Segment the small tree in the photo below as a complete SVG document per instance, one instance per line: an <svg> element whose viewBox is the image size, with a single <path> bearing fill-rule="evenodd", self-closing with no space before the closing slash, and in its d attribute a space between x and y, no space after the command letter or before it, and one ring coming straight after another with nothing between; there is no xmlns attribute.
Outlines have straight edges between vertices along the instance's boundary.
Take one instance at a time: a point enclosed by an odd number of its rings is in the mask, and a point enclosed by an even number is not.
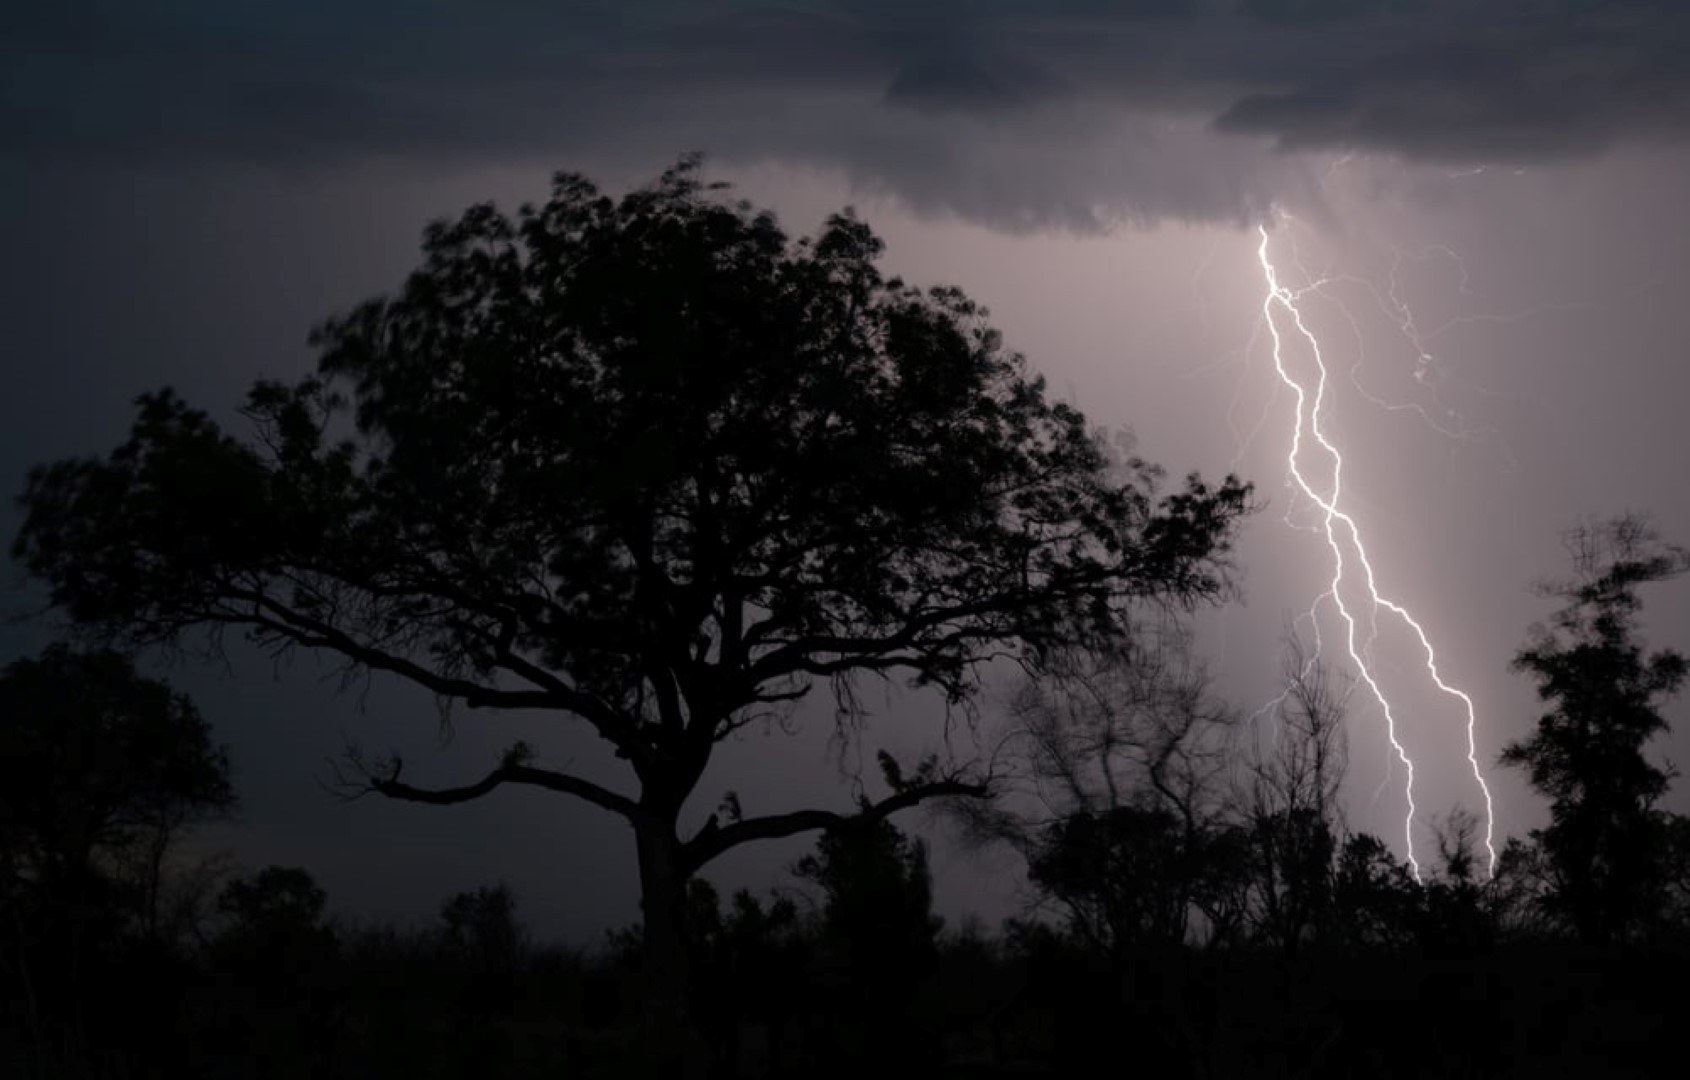
<svg viewBox="0 0 1690 1080"><path fill-rule="evenodd" d="M226 758L194 704L162 682L139 676L128 658L110 651L79 652L57 643L36 657L17 660L0 673L0 935L0 968L16 971L3 993L21 989L38 1051L57 1041L75 1058L107 1037L120 1041L128 1023L170 1000L163 994L142 1005L112 993L122 946L138 937L160 946L166 857L190 824L225 814L235 805ZM154 951L152 976L168 987L165 958Z"/></svg>
<svg viewBox="0 0 1690 1080"><path fill-rule="evenodd" d="M1213 695L1209 673L1192 654L1189 628L1173 618L1140 618L1129 640L1106 652L1067 655L1020 686L1010 704L1011 725L1003 745L1001 772L1019 782L1000 784L1001 799L993 806L971 804L958 807L962 822L977 841L1009 843L1026 858L1034 885L1061 908L1071 931L1088 944L1120 960L1136 944L1184 941L1193 912L1203 914L1206 932L1225 932L1228 919L1213 871L1225 860L1225 789L1236 716Z"/></svg>
<svg viewBox="0 0 1690 1080"><path fill-rule="evenodd" d="M1690 552L1662 543L1645 518L1625 516L1570 531L1565 541L1575 571L1570 579L1547 583L1540 591L1565 603L1546 625L1533 627L1530 643L1515 658L1514 667L1532 677L1548 708L1531 736L1505 747L1501 762L1526 770L1533 786L1551 800L1551 824L1532 834L1543 851L1551 882L1546 898L1551 910L1586 943L1606 943L1631 937L1662 905L1669 841L1654 805L1667 788L1670 773L1645 757L1646 743L1668 726L1659 709L1681 686L1688 671L1685 656L1671 649L1647 652L1638 639L1639 588L1678 576L1690 568Z"/></svg>
<svg viewBox="0 0 1690 1080"><path fill-rule="evenodd" d="M305 868L272 865L230 880L219 895L218 906L225 919L222 931L213 941L210 953L220 977L215 997L207 1003L214 1018L203 1030L209 1047L235 1061L262 1060L273 1075L329 1075L345 1028L344 977L338 933L325 920L327 894Z"/></svg>
<svg viewBox="0 0 1690 1080"><path fill-rule="evenodd" d="M1252 748L1240 800L1245 810L1249 849L1246 875L1250 909L1257 937L1294 954L1304 941L1328 931L1334 914L1333 872L1342 844L1342 825L1338 818L1338 794L1348 764L1344 726L1346 694L1338 688L1327 665L1307 653L1294 634L1285 661L1286 688L1276 708L1271 748L1257 742ZM1354 854L1365 863L1365 845Z"/></svg>
<svg viewBox="0 0 1690 1080"><path fill-rule="evenodd" d="M1498 867L1505 872L1481 881L1475 838L1478 834L1478 818L1468 810L1456 809L1434 827L1439 857L1437 871L1422 883L1421 894L1422 918L1421 939L1429 949L1458 957L1470 957L1494 945L1509 919L1507 904L1511 896L1510 879L1511 867Z"/></svg>
<svg viewBox="0 0 1690 1080"><path fill-rule="evenodd" d="M217 940L217 951L223 960L245 971L260 971L269 976L295 975L332 954L337 944L334 933L324 920L327 894L304 868L272 865L229 882L219 896L218 907L228 921Z"/></svg>
<svg viewBox="0 0 1690 1080"><path fill-rule="evenodd" d="M507 884L501 884L454 894L443 903L440 914L444 930L444 940L451 954L473 972L484 975L508 976L515 973L528 947L528 935L516 917L516 897Z"/></svg>
<svg viewBox="0 0 1690 1080"><path fill-rule="evenodd" d="M932 911L932 888L925 843L911 839L890 822L880 821L867 826L839 828L822 833L815 853L801 858L794 867L796 877L815 883L823 893L822 928L828 938L844 947L867 968L877 967L876 957L917 965L933 955L940 922Z"/></svg>
<svg viewBox="0 0 1690 1080"><path fill-rule="evenodd" d="M1385 949L1401 947L1411 942L1425 893L1412 876L1409 866L1393 854L1383 841L1369 833L1348 835L1336 857L1331 884L1333 933L1341 944L1351 950Z"/></svg>
<svg viewBox="0 0 1690 1080"><path fill-rule="evenodd" d="M162 878L169 849L192 824L226 815L235 804L226 755L212 740L210 727L189 699L162 682L138 675L129 659L112 651L81 653L57 643L35 658L15 661L0 676L0 862L14 876L11 892L37 911L93 919L95 899L128 892L121 909L103 913L150 935L157 929Z"/></svg>
<svg viewBox="0 0 1690 1080"><path fill-rule="evenodd" d="M890 822L883 820L824 831L818 839L816 852L797 861L795 875L818 886L823 896L818 947L833 974L844 977L833 1005L837 1014L829 1021L853 1020L866 1026L855 1038L844 1038L835 1051L849 1058L862 1052L864 1061L879 1059L895 1046L903 1053L917 1052L915 1008L923 983L933 975L938 961L937 938L943 921L932 912L932 885L925 843L910 838Z"/></svg>
<svg viewBox="0 0 1690 1080"><path fill-rule="evenodd" d="M396 760L364 763L352 786L429 805L457 804L517 783L571 796L627 820L636 845L654 1013L684 1008L686 880L735 845L833 826L852 814L820 809L719 820L684 836L681 818L720 742L829 681L849 708L852 677L903 673L961 703L973 694L982 662L1007 653L1030 663L1060 645L1098 646L1120 636L1122 606L1148 598L1188 604L1222 597L1230 584L1224 557L1249 491L1234 479L1159 496L1153 467L1117 458L1074 408L1056 403L959 290L917 290L877 270L882 243L850 213L833 216L817 238L791 243L770 214L714 197L690 159L617 202L577 175L558 175L549 202L509 218L485 204L427 230L424 261L397 297L373 300L317 329L319 374L293 385L259 382L246 400L253 436L239 439L168 391L143 396L129 440L106 459L62 461L31 473L15 554L77 623L132 642L178 641L190 630L244 629L260 646L336 653L353 670L391 673L436 694L444 706L539 712L585 724L629 767L624 789L542 765L528 746L515 746L480 780L444 789L412 785ZM862 810L872 820L931 798L983 794L980 780L951 768Z"/></svg>
<svg viewBox="0 0 1690 1080"><path fill-rule="evenodd" d="M1683 815L1663 812L1661 818L1665 841L1667 867L1663 921L1682 941L1690 932L1690 818Z"/></svg>
<svg viewBox="0 0 1690 1080"><path fill-rule="evenodd" d="M1132 947L1152 942L1178 944L1185 939L1195 883L1201 880L1204 852L1175 814L1163 809L1117 806L1097 814L1078 812L1048 825L1029 862L1029 875L1034 885L1061 903L1072 931L1085 943L1111 955L1120 964Z"/></svg>
<svg viewBox="0 0 1690 1080"><path fill-rule="evenodd" d="M689 921L695 974L694 1009L713 1045L716 1073L736 1076L740 1070L741 1037L748 1022L767 1024L772 1071L778 1075L784 1040L792 1019L814 1004L792 990L806 981L806 961L812 956L812 927L801 917L791 897L771 897L766 905L745 888L736 891L724 910L718 891L705 878L694 878L689 891Z"/></svg>

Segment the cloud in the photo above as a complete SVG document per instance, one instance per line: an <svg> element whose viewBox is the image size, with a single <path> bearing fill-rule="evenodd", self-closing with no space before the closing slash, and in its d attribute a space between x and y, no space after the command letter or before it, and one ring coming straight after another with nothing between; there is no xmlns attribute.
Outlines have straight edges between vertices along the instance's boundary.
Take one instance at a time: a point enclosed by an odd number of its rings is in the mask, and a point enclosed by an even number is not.
<svg viewBox="0 0 1690 1080"><path fill-rule="evenodd" d="M0 146L12 155L233 159L319 166L367 156L542 160L567 166L577 157L663 158L685 149L833 167L930 211L960 214L1005 227L1094 227L1110 219L1253 219L1271 206L1314 199L1309 152L1367 152L1416 162L1509 164L1587 155L1624 141L1679 140L1690 127L1690 13L1665 0L1139 0L845 0L731 7L694 0L650 0L644 3L437 0L429 4L303 2L278 15L250 5L181 0L151 14L107 0L38 5L13 19L3 50L8 76L0 106Z"/></svg>
<svg viewBox="0 0 1690 1080"><path fill-rule="evenodd" d="M1690 41L1690 14L1658 3L1634 1L1611 4L1569 3L1532 7L1515 1L1481 6L1485 15L1463 17L1442 5L1408 15L1389 12L1355 23L1351 32L1279 31L1262 45L1282 58L1276 65L1293 77L1279 87L1243 93L1215 119L1218 131L1267 135L1287 149L1371 150L1436 163L1520 162L1582 156L1622 141L1682 139L1690 127L1690 68L1681 60ZM1305 73L1296 73L1291 56L1301 55Z"/></svg>

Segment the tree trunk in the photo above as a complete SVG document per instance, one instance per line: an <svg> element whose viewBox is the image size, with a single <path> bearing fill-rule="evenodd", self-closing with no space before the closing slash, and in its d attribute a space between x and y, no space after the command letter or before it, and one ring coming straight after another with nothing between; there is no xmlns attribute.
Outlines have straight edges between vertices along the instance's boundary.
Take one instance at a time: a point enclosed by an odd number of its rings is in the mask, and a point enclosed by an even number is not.
<svg viewBox="0 0 1690 1080"><path fill-rule="evenodd" d="M645 980L644 1023L647 1029L642 1057L655 1073L671 1077L704 1077L709 1067L708 1048L693 1018L690 1000L687 929L685 923L687 877L682 866L680 845L673 820L652 820L635 824L642 899Z"/></svg>
<svg viewBox="0 0 1690 1080"><path fill-rule="evenodd" d="M153 834L147 837L147 854L145 890L146 894L144 915L145 935L149 943L158 943L160 939L160 916L159 912L163 865L171 840L171 830L161 822L155 822Z"/></svg>

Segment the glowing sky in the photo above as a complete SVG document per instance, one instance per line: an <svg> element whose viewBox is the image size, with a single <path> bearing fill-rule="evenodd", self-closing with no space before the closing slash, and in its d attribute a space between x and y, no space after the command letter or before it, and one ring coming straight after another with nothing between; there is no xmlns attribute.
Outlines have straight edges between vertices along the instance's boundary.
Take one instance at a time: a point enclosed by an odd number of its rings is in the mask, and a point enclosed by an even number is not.
<svg viewBox="0 0 1690 1080"><path fill-rule="evenodd" d="M915 281L956 283L987 304L1011 343L1099 425L1132 427L1142 452L1175 472L1240 470L1269 502L1240 547L1247 601L1203 620L1203 640L1232 699L1250 707L1275 692L1284 627L1327 585L1331 566L1285 468L1293 399L1271 364L1255 226L1267 223L1286 287L1325 281L1303 308L1332 369L1329 429L1345 448L1344 486L1385 592L1410 606L1437 648L1443 677L1473 696L1481 764L1535 720L1531 689L1506 668L1532 620L1548 612L1527 585L1564 567L1557 533L1581 516L1647 509L1669 538L1687 542L1690 227L1681 196L1690 167L1690 18L1673 2L1555 0L1139 0L789 3L307 3L265 14L207 0L135 5L80 0L7 16L0 150L8 249L1 292L11 384L0 398L0 465L15 489L30 462L110 448L125 432L132 395L166 382L226 417L250 379L305 370L304 332L319 317L397 284L425 221L490 196L507 206L542 195L550 169L581 169L613 189L647 178L685 149L710 151L714 170L801 233L849 201L888 239L887 267ZM400 749L442 781L475 769L518 728L464 729L452 750L435 754L432 707L418 695L377 683L364 702L249 658L224 673L176 670L231 746L247 814L228 839L248 861L304 864L350 909L425 916L447 892L506 877L537 927L582 939L633 916L632 852L620 826L586 808L522 792L457 810L328 801L314 781L345 733ZM1383 625L1372 655L1400 705L1421 802L1432 815L1477 800L1457 708L1415 678L1413 641ZM698 801L738 788L749 810L785 809L832 780L821 729L789 744L735 743ZM1398 843L1403 809L1378 713L1358 698L1351 728L1350 821ZM1003 914L1014 883L939 849L941 908ZM1499 837L1523 832L1542 812L1516 777L1491 769ZM875 735L912 750L937 737L922 703L895 699ZM1652 639L1690 647L1690 604L1670 589L1648 596ZM723 862L722 880L767 881L795 849L774 845ZM536 737L590 773L603 765L591 743ZM1669 756L1690 761L1690 713L1679 707ZM37 648L40 630L8 628L6 657Z"/></svg>

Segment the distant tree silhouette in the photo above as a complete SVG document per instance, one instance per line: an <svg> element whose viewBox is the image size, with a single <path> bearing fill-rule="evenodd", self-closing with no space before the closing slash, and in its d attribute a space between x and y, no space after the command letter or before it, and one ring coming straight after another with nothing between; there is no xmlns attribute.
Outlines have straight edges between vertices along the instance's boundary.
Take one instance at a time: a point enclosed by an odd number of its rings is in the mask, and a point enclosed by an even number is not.
<svg viewBox="0 0 1690 1080"><path fill-rule="evenodd" d="M1690 936L1690 816L1662 812L1660 816L1666 853L1665 902L1663 920L1682 940Z"/></svg>
<svg viewBox="0 0 1690 1080"><path fill-rule="evenodd" d="M1184 939L1188 905L1184 885L1191 876L1181 823L1168 811L1121 806L1096 814L1078 812L1052 824L1029 866L1031 882L1062 902L1072 930L1093 946L1109 952L1123 951L1146 940L1179 942Z"/></svg>
<svg viewBox="0 0 1690 1080"><path fill-rule="evenodd" d="M287 980L326 960L336 950L336 936L325 921L326 893L304 868L271 865L227 883L218 898L218 908L227 921L214 945L222 963L235 968L261 972L273 978Z"/></svg>
<svg viewBox="0 0 1690 1080"><path fill-rule="evenodd" d="M509 975L517 969L527 948L527 935L516 916L516 898L509 886L502 884L454 894L443 903L440 914L449 953L475 972L488 975Z"/></svg>
<svg viewBox="0 0 1690 1080"><path fill-rule="evenodd" d="M451 895L440 907L443 953L459 1003L455 1010L464 1024L453 1040L462 1074L497 1074L508 1065L508 1044L497 1028L497 1019L510 1015L517 1002L522 979L527 973L531 952L529 935L516 916L516 896L508 885L501 883Z"/></svg>
<svg viewBox="0 0 1690 1080"><path fill-rule="evenodd" d="M823 895L822 926L835 941L845 943L865 968L876 969L875 956L897 963L918 962L931 956L941 922L932 912L932 888L925 843L911 839L888 820L826 830L818 840L816 853L801 858L794 867L795 876L818 885Z"/></svg>
<svg viewBox="0 0 1690 1080"><path fill-rule="evenodd" d="M1437 872L1423 883L1421 941L1429 949L1448 956L1471 956L1491 948L1502 931L1508 894L1482 878L1476 843L1478 820L1470 811L1456 810L1435 827L1439 862ZM1507 882L1506 867L1500 881Z"/></svg>
<svg viewBox="0 0 1690 1080"><path fill-rule="evenodd" d="M1333 933L1340 946L1353 951L1396 949L1412 944L1423 895L1407 865L1391 853L1382 840L1367 833L1348 836L1337 853L1331 890Z"/></svg>
<svg viewBox="0 0 1690 1080"><path fill-rule="evenodd" d="M394 760L363 763L357 783L388 796L443 806L517 783L570 795L627 819L636 839L654 1014L675 1013L684 1001L684 897L688 876L737 844L838 825L853 811L814 810L720 819L685 837L679 821L719 742L828 681L849 708L852 676L905 673L959 701L972 695L980 662L1007 652L1031 660L1061 645L1101 645L1120 636L1122 605L1146 598L1189 604L1221 597L1230 585L1224 557L1249 491L1233 478L1158 495L1155 468L1116 456L1071 406L1051 402L973 302L955 289L918 290L878 272L881 241L849 212L831 217L816 239L791 242L770 214L716 197L688 158L650 186L613 201L579 175L558 175L549 201L510 218L483 204L426 230L423 263L398 296L373 300L315 330L319 374L291 385L260 381L246 398L252 438L238 438L167 390L141 397L130 439L104 460L66 460L31 472L15 554L78 624L128 642L178 642L186 631L236 629L279 653L302 647L339 655L351 669L390 673L435 693L444 705L546 712L584 722L630 766L627 792L542 764L520 744L477 781L452 788L415 787ZM872 820L933 797L982 794L979 781L952 769L854 812Z"/></svg>
<svg viewBox="0 0 1690 1080"><path fill-rule="evenodd" d="M1194 914L1202 913L1211 929L1228 921L1213 872L1227 863L1226 786L1236 715L1212 694L1208 672L1192 655L1189 629L1176 620L1139 612L1131 637L1106 652L1070 653L1025 681L1012 700L1003 772L1020 782L1000 784L999 804L959 807L964 822L978 839L1008 842L1026 858L1033 884L1060 908L1071 932L1090 947L1124 964L1127 951L1148 942L1183 942Z"/></svg>
<svg viewBox="0 0 1690 1080"><path fill-rule="evenodd" d="M1002 775L1022 780L1018 788L1000 782L998 799L954 807L954 815L977 842L1008 842L1026 857L1032 885L1060 912L1072 944L1113 962L1117 971L1165 964L1179 947L1254 947L1293 962L1310 943L1332 950L1403 950L1435 941L1440 948L1489 943L1515 915L1523 879L1518 851L1495 883L1473 878L1471 819L1456 815L1443 838L1444 865L1423 886L1380 839L1345 829L1337 800L1347 766L1343 685L1293 636L1288 644L1283 697L1244 723L1237 712L1214 697L1204 668L1189 655L1189 637L1179 624L1154 620L1137 625L1133 639L1112 653L1068 657L1026 681L1013 700Z"/></svg>
<svg viewBox="0 0 1690 1080"><path fill-rule="evenodd" d="M156 925L163 863L171 845L192 824L226 815L236 804L224 751L212 742L210 728L189 699L159 681L140 676L126 657L110 651L81 653L56 643L35 658L15 661L0 676L0 845L14 876L14 887L74 907L89 889L128 886L134 890L130 909L139 929L150 933Z"/></svg>
<svg viewBox="0 0 1690 1080"><path fill-rule="evenodd" d="M222 1065L217 1074L269 1076L330 1075L345 1032L340 936L325 918L327 894L306 869L272 864L228 881L217 898L224 925L211 943L208 956L217 992L207 1006L211 1016L205 1051Z"/></svg>
<svg viewBox="0 0 1690 1080"><path fill-rule="evenodd" d="M745 889L736 891L724 912L717 890L704 878L694 878L689 887L688 914L694 975L694 1009L712 1043L715 1073L726 1076L739 1075L743 1028L759 1023L765 1030L771 1072L781 1073L783 1048L793 1019L815 1005L812 994L794 994L794 987L806 986L814 936L812 923L800 918L796 904L788 897L772 898L766 905Z"/></svg>
<svg viewBox="0 0 1690 1080"><path fill-rule="evenodd" d="M1668 727L1659 707L1681 687L1687 672L1686 657L1671 649L1647 652L1638 639L1639 588L1678 576L1690 568L1690 552L1663 543L1645 518L1630 515L1572 529L1564 539L1573 565L1573 577L1544 584L1540 591L1565 603L1546 625L1533 627L1530 643L1515 657L1514 666L1531 677L1548 708L1531 736L1505 747L1501 762L1527 770L1531 785L1550 799L1551 824L1531 835L1541 847L1550 881L1546 899L1551 910L1586 943L1601 944L1630 938L1657 913L1664 901L1671 838L1654 805L1668 787L1669 773L1644 755L1648 740Z"/></svg>
<svg viewBox="0 0 1690 1080"><path fill-rule="evenodd" d="M1270 747L1253 746L1241 801L1246 810L1248 907L1256 938L1294 954L1305 941L1329 933L1334 917L1333 877L1344 843L1338 818L1338 794L1347 766L1344 695L1324 662L1307 654L1299 640L1292 634L1285 660L1286 689L1272 717L1260 722L1275 724Z"/></svg>
<svg viewBox="0 0 1690 1080"><path fill-rule="evenodd" d="M843 980L832 987L829 1021L840 1040L833 1056L850 1072L893 1051L904 1062L923 1054L914 1008L922 985L933 975L938 960L937 939L943 921L932 912L932 884L925 845L884 819L827 830L818 839L815 853L799 860L794 867L795 876L815 884L822 893L819 949L827 970Z"/></svg>
<svg viewBox="0 0 1690 1080"><path fill-rule="evenodd" d="M270 865L252 874L240 877L228 883L219 895L219 909L231 919L231 932L259 937L288 937L300 932L310 932L321 928L328 895L304 868Z"/></svg>
<svg viewBox="0 0 1690 1080"><path fill-rule="evenodd" d="M36 1040L46 1038L46 1025L59 1029L76 1054L87 1051L89 1034L83 1022L89 997L103 993L104 973L127 940L157 938L167 853L192 824L227 814L235 804L227 760L193 703L164 683L138 675L129 659L112 651L78 652L57 643L36 657L17 660L0 673L0 927L0 968L15 968L26 995Z"/></svg>

